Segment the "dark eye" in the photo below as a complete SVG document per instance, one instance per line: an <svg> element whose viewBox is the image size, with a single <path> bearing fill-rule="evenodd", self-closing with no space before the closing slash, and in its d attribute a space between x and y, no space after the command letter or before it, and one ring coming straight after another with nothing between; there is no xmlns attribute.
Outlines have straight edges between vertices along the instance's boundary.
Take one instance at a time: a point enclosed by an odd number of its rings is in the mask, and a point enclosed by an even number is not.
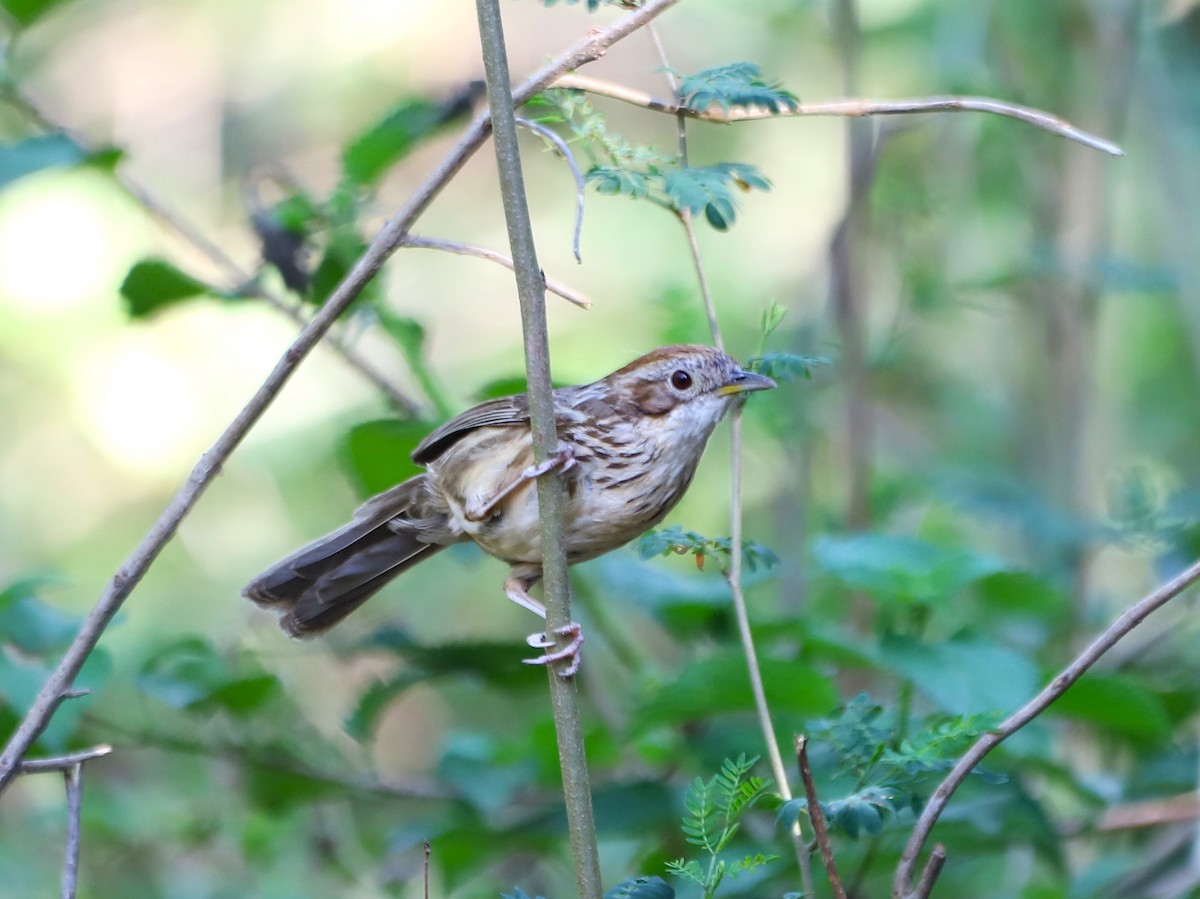
<svg viewBox="0 0 1200 899"><path fill-rule="evenodd" d="M687 371L681 370L677 370L671 376L670 381L672 386L676 389L682 391L688 389L692 384L693 379Z"/></svg>

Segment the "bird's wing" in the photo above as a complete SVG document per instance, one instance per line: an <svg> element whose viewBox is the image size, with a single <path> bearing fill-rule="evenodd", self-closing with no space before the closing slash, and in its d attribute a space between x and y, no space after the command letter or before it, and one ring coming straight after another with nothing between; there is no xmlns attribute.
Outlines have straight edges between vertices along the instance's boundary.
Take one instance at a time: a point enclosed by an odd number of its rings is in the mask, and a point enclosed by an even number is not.
<svg viewBox="0 0 1200 899"><path fill-rule="evenodd" d="M436 459L451 446L469 432L481 427L501 425L528 424L530 418L527 397L524 393L487 401L471 408L437 428L424 439L412 453L413 462L423 465Z"/></svg>

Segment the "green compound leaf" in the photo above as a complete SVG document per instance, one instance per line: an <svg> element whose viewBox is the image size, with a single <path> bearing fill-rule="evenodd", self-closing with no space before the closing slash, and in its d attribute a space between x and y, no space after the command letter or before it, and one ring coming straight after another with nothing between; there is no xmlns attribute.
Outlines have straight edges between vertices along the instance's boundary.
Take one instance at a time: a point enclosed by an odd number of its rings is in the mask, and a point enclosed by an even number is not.
<svg viewBox="0 0 1200 899"><path fill-rule="evenodd" d="M733 108L762 107L775 114L796 109L798 105L798 97L781 87L779 83L766 81L757 65L747 62L737 62L726 65L707 69L690 76L682 76L677 97L682 106L700 112L717 103L725 112Z"/></svg>
<svg viewBox="0 0 1200 899"><path fill-rule="evenodd" d="M753 166L740 163L721 163L706 167L683 167L669 172L665 177L664 190L668 199L677 211L687 210L693 214L703 213L710 225L718 231L728 230L736 218L735 187L743 191L752 189L769 190L770 182Z"/></svg>

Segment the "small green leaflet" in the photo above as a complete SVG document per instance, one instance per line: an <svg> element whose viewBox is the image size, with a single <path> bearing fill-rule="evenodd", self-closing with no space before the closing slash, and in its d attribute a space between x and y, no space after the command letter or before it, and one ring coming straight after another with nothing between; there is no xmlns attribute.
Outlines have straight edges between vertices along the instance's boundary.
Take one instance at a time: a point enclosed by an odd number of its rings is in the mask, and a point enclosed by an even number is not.
<svg viewBox="0 0 1200 899"><path fill-rule="evenodd" d="M202 295L219 293L216 289L184 272L165 260L152 258L139 261L130 269L119 289L131 318L147 317L165 308Z"/></svg>
<svg viewBox="0 0 1200 899"><path fill-rule="evenodd" d="M721 163L705 167L683 167L667 172L664 183L664 190L673 207L680 212L686 210L694 214L703 213L710 225L717 230L726 231L736 219L736 205L733 191L735 187L743 191L753 189L770 190L770 182L753 166L741 163Z"/></svg>
<svg viewBox="0 0 1200 899"><path fill-rule="evenodd" d="M759 66L748 62L736 62L726 65L707 69L690 76L682 76L677 94L680 105L702 113L715 103L727 112L732 108L762 107L774 114L797 109L798 98L777 83L764 80Z"/></svg>

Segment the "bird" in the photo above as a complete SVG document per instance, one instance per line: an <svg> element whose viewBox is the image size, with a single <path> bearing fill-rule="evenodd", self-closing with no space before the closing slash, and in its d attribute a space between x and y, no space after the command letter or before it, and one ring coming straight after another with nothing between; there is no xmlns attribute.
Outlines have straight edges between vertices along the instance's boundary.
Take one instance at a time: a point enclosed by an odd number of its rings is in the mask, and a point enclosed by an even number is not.
<svg viewBox="0 0 1200 899"><path fill-rule="evenodd" d="M281 628L292 637L307 638L327 630L353 612L389 581L450 545L471 541L510 567L503 588L508 598L545 619L546 608L528 592L542 578L542 550L536 479L555 469L561 472L566 484L565 540L568 565L592 559L624 545L661 522L688 489L709 438L727 411L747 393L775 388L773 379L743 367L719 349L703 345L670 345L653 350L593 383L554 389L553 400L558 446L542 464L534 463L528 395L520 394L484 401L431 431L411 454L425 471L365 501L346 525L306 545L263 572L242 591L246 599L278 613ZM567 644L557 651L551 634L534 634L528 642L547 651L527 663L557 665L559 675L570 678L578 668L583 637L578 623L556 630Z"/></svg>

